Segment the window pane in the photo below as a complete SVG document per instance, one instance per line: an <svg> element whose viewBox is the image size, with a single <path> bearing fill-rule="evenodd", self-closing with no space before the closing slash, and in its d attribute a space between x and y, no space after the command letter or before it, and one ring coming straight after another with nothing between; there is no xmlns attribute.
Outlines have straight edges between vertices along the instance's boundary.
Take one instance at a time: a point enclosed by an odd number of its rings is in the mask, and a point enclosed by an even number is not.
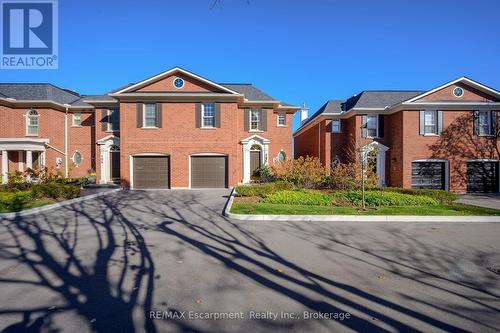
<svg viewBox="0 0 500 333"><path fill-rule="evenodd" d="M81 114L79 113L74 113L73 116L73 125L76 126L80 126L81 124Z"/></svg>
<svg viewBox="0 0 500 333"><path fill-rule="evenodd" d="M485 111L481 111L480 113L479 111L479 134L483 135L487 135L491 134L490 131L490 116L489 112Z"/></svg>
<svg viewBox="0 0 500 333"><path fill-rule="evenodd" d="M215 124L214 117L204 117L203 120L203 127L215 127Z"/></svg>
<svg viewBox="0 0 500 333"><path fill-rule="evenodd" d="M259 110L251 110L251 129L254 130L258 130L259 128L259 121L260 123L259 114Z"/></svg>
<svg viewBox="0 0 500 333"><path fill-rule="evenodd" d="M145 127L155 127L156 125L156 105L154 104L145 104L144 124Z"/></svg>
<svg viewBox="0 0 500 333"><path fill-rule="evenodd" d="M278 114L278 125L280 125L284 126L285 124L286 117L285 114Z"/></svg>
<svg viewBox="0 0 500 333"><path fill-rule="evenodd" d="M377 127L377 117L375 116L368 116L367 119L367 128L370 129L376 129Z"/></svg>
<svg viewBox="0 0 500 333"><path fill-rule="evenodd" d="M437 121L437 112L433 111L425 111L424 114L424 133L429 134L437 134L437 125L436 127Z"/></svg>

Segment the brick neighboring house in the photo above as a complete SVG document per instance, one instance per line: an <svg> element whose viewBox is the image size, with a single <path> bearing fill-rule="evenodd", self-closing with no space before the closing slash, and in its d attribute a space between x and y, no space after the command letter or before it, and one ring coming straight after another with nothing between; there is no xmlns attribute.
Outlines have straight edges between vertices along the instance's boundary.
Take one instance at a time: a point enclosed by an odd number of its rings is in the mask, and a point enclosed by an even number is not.
<svg viewBox="0 0 500 333"><path fill-rule="evenodd" d="M219 84L177 67L145 80L120 88L104 95L83 95L48 84L0 84L0 145L2 173L2 183L7 181L7 172L45 166L53 168L68 176L85 176L91 170L96 170L98 183L120 182L125 186L138 189L159 188L181 188L226 187L250 181L256 169L275 160L292 156L292 116L299 108L276 100L250 84Z"/></svg>
<svg viewBox="0 0 500 333"><path fill-rule="evenodd" d="M499 193L499 164L500 156L499 133L500 92L468 78L463 77L428 91L364 91L346 100L330 100L308 119L306 110L302 110L301 126L294 134L294 157L309 155L320 158L321 162L329 167L335 162L349 163L360 156L360 151L367 148L376 148L368 162L376 171L381 185L404 187L445 189L455 192Z"/></svg>

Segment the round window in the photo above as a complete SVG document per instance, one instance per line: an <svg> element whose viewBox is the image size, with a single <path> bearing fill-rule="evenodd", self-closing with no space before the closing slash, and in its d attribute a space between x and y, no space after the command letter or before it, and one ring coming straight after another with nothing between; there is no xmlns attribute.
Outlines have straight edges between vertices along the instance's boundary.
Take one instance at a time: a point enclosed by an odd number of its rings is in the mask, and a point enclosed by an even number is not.
<svg viewBox="0 0 500 333"><path fill-rule="evenodd" d="M75 165L77 165L77 166L81 164L82 157L80 153L79 152L75 152L73 155L73 158L72 158Z"/></svg>
<svg viewBox="0 0 500 333"><path fill-rule="evenodd" d="M278 155L278 160L280 161L284 161L286 158L286 156L284 152L282 150Z"/></svg>
<svg viewBox="0 0 500 333"><path fill-rule="evenodd" d="M454 96L458 98L458 97L462 97L464 93L463 89L460 87L455 87L453 90L453 92Z"/></svg>
<svg viewBox="0 0 500 333"><path fill-rule="evenodd" d="M184 80L180 78L175 78L173 82L174 87L178 89L182 88L184 85Z"/></svg>

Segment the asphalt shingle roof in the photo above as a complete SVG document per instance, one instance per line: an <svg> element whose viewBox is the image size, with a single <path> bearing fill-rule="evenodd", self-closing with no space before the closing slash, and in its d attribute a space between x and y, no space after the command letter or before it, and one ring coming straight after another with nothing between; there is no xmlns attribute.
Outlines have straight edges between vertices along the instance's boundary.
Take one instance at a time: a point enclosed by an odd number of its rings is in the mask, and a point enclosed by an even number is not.
<svg viewBox="0 0 500 333"><path fill-rule="evenodd" d="M425 92L423 91L405 91L387 90L382 91L364 91L346 100L344 108L346 111L354 107L359 108L384 108L387 106L391 106L416 96Z"/></svg>
<svg viewBox="0 0 500 333"><path fill-rule="evenodd" d="M8 98L12 98L18 100L43 100L52 101L63 104L70 104L81 98L78 93L57 87L51 84L42 83L38 84L34 83L0 83L0 94Z"/></svg>
<svg viewBox="0 0 500 333"><path fill-rule="evenodd" d="M261 90L257 88L251 84L228 84L224 83L219 85L221 85L227 88L242 94L244 95L246 99L254 101L266 101L277 100Z"/></svg>
<svg viewBox="0 0 500 333"><path fill-rule="evenodd" d="M380 91L364 91L345 100L329 100L304 122L301 127L305 125L320 115L326 115L339 114L348 111L353 108L383 108L394 105L409 99L425 92L426 91L415 91L393 90L382 90Z"/></svg>

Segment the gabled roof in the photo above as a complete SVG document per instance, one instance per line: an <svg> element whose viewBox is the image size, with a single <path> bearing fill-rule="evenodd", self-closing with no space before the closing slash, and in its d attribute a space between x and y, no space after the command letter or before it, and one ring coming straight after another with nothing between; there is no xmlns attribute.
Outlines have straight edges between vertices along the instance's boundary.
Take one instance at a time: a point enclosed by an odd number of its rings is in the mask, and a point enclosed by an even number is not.
<svg viewBox="0 0 500 333"><path fill-rule="evenodd" d="M458 83L462 83L472 87L487 94L492 95L500 99L500 91L496 90L478 82L464 76L444 84L433 89L428 91L423 92L402 102L407 103L411 103L415 101L423 98L431 94L444 88Z"/></svg>
<svg viewBox="0 0 500 333"><path fill-rule="evenodd" d="M26 100L47 101L51 101L62 104L71 104L82 97L77 93L67 89L60 88L51 84L43 83L0 83L0 93L2 97L15 99L16 100Z"/></svg>
<svg viewBox="0 0 500 333"><path fill-rule="evenodd" d="M122 89L117 91L113 92L113 94L120 94L130 92L138 89L152 83L177 73L180 73L186 76L188 76L194 79L202 82L208 85L230 94L238 94L238 93L228 88L207 79L198 75L188 71L179 67L175 67L159 74L153 76L137 83L129 85Z"/></svg>
<svg viewBox="0 0 500 333"><path fill-rule="evenodd" d="M306 119L306 120L301 126L301 127L305 125L317 117L321 115L340 115L342 112L342 105L344 101L342 100L329 100L322 106L312 115Z"/></svg>

